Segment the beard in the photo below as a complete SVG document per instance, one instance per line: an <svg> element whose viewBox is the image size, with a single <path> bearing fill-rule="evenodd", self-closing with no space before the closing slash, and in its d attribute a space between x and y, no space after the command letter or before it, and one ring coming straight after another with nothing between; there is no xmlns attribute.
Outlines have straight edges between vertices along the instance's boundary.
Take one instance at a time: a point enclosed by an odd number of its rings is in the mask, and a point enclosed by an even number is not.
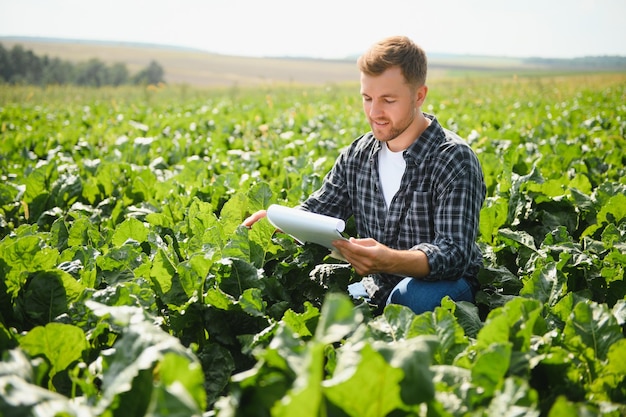
<svg viewBox="0 0 626 417"><path fill-rule="evenodd" d="M412 114L395 124L388 120L382 120L376 121L379 122L388 123L383 126L378 125L375 121L370 119L369 123L375 138L382 142L387 142L391 141L399 136L408 129L415 120L415 114Z"/></svg>

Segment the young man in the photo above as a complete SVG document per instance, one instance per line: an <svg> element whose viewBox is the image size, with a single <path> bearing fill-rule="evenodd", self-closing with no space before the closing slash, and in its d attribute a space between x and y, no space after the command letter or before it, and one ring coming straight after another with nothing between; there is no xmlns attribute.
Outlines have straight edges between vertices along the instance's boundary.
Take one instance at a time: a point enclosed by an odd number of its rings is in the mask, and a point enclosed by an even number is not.
<svg viewBox="0 0 626 417"><path fill-rule="evenodd" d="M480 212L486 192L481 166L471 148L457 135L443 128L434 116L421 112L428 90L426 83L427 61L424 51L407 37L389 37L373 45L358 61L363 108L372 130L358 138L341 153L319 189L299 206L305 210L344 219L354 216L359 238L333 242L337 249L363 279L360 283L373 303L381 308L390 303L403 304L418 313L435 309L446 294L456 301L474 301L474 294L478 287L477 274L482 264L482 255L476 243ZM266 214L263 210L250 216L243 224L249 227ZM350 292L358 291L353 284Z"/></svg>

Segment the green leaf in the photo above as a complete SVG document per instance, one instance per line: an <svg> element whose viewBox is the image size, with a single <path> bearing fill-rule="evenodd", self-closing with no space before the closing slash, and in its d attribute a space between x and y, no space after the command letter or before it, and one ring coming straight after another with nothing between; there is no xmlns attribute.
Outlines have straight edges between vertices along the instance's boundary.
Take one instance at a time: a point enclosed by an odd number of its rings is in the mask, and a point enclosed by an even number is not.
<svg viewBox="0 0 626 417"><path fill-rule="evenodd" d="M72 205L81 196L83 187L81 178L77 175L68 173L62 173L52 185L51 198L54 199L55 206L62 207L64 208Z"/></svg>
<svg viewBox="0 0 626 417"><path fill-rule="evenodd" d="M213 208L211 204L200 200L196 198L194 198L189 206L186 218L189 226L190 235L195 236L197 235L202 236L207 228L214 227L217 222L217 219L213 212ZM172 227L172 225L168 225L167 227Z"/></svg>
<svg viewBox="0 0 626 417"><path fill-rule="evenodd" d="M211 257L201 253L198 253L193 255L186 261L179 263L176 268L182 286L187 296L190 297L196 292L200 295L203 293L205 280L213 263Z"/></svg>
<svg viewBox="0 0 626 417"><path fill-rule="evenodd" d="M597 215L596 224L590 226L582 233L582 237L593 235L597 230L611 223L615 223L616 224L626 217L626 195L619 193L609 198L609 200L602 206Z"/></svg>
<svg viewBox="0 0 626 417"><path fill-rule="evenodd" d="M142 222L134 218L131 218L124 221L117 226L111 240L114 245L119 247L129 240L141 243L145 242L148 236L149 231Z"/></svg>
<svg viewBox="0 0 626 417"><path fill-rule="evenodd" d="M463 329L466 335L471 338L476 338L477 335L483 324L479 315L478 308L475 304L468 302L460 301L462 302L454 302L448 297L444 297L441 303L443 308L447 309L453 313L458 323Z"/></svg>
<svg viewBox="0 0 626 417"><path fill-rule="evenodd" d="M259 250L259 246L254 244L248 237L248 229L242 226L235 229L229 237L227 242L222 251L222 258L237 258L255 265L255 266L262 267L264 258L264 252Z"/></svg>
<svg viewBox="0 0 626 417"><path fill-rule="evenodd" d="M493 344L504 344L511 343L516 352L528 352L530 349L532 335L543 335L546 330L546 326L542 316L542 304L536 300L519 297L515 297L502 307L492 310L489 314L484 325L478 333L476 345L477 348L488 348Z"/></svg>
<svg viewBox="0 0 626 417"><path fill-rule="evenodd" d="M220 213L220 222L226 234L227 235L235 231L240 226L248 212L248 201L246 196L241 193L236 193L225 203Z"/></svg>
<svg viewBox="0 0 626 417"><path fill-rule="evenodd" d="M414 405L432 400L435 395L435 390L433 382L433 374L430 368L432 360L432 355L431 351L434 344L431 337L415 337L390 343L379 341L374 341L373 346L385 359L392 367L400 369L405 373L400 383L401 393L401 397L404 404Z"/></svg>
<svg viewBox="0 0 626 417"><path fill-rule="evenodd" d="M56 266L59 255L57 250L45 246L40 237L27 235L25 236L19 236L15 239L8 239L6 243L2 241L2 250L0 257L7 265L5 280L5 284L7 288L7 293L14 299L25 284L30 273L42 270L53 270Z"/></svg>
<svg viewBox="0 0 626 417"><path fill-rule="evenodd" d="M335 293L330 293L327 296L322 307L320 320L315 333L315 340L325 343L333 343L341 340L350 333L354 331L359 324L363 321L363 314L359 311L354 309L354 305L346 295Z"/></svg>
<svg viewBox="0 0 626 417"><path fill-rule="evenodd" d="M205 409L207 401L206 393L203 387L204 379L202 368L199 363L193 362L190 363L189 359L168 351L163 356L158 367L158 374L155 376L160 379L155 392L155 397L151 407L156 414L165 413L168 415L184 417L197 414Z"/></svg>
<svg viewBox="0 0 626 417"><path fill-rule="evenodd" d="M166 355L174 355L181 359L168 359L165 376L168 392L166 401L181 406L180 402L171 397L180 397L187 408L193 403L184 398L191 398L198 402L191 415L201 414L200 403L204 403L198 390L203 389L195 356L186 348L181 345L179 340L165 332L149 320L143 309L135 307L110 307L87 300L86 305L97 316L115 325L121 333L112 349L102 356L102 395L93 411L100 416L105 410L113 410L113 415L120 416L133 414L144 415L149 408L158 405L162 391L159 387L160 381L155 378ZM172 367L181 367L181 372L175 372Z"/></svg>
<svg viewBox="0 0 626 417"><path fill-rule="evenodd" d="M483 389L483 395L490 398L496 390L502 387L504 382L504 378L508 371L511 363L512 343L492 343L487 348L480 351L471 370L472 384Z"/></svg>
<svg viewBox="0 0 626 417"><path fill-rule="evenodd" d="M44 325L51 322L60 315L67 312L70 303L78 299L84 290L84 287L79 283L69 274L60 270L52 270L50 271L41 271L36 273L29 279L15 302L16 311L29 326L34 325Z"/></svg>
<svg viewBox="0 0 626 417"><path fill-rule="evenodd" d="M79 328L73 325L58 323L49 323L44 326L39 326L34 328L24 336L20 338L20 347L23 349L32 357L41 355L45 356L51 365L50 378L52 385L52 377L58 373L65 370L73 363L80 360L84 351L88 348L88 344L84 332Z"/></svg>
<svg viewBox="0 0 626 417"><path fill-rule="evenodd" d="M618 383L623 382L626 377L626 339L622 339L616 341L609 346L609 350L607 354L607 362L605 368L605 372L618 378ZM617 384L613 386L617 387Z"/></svg>
<svg viewBox="0 0 626 417"><path fill-rule="evenodd" d="M235 303L235 299L231 296L222 291L220 288L212 288L207 290L206 294L204 298L204 303L213 307L224 310L228 310L233 307Z"/></svg>
<svg viewBox="0 0 626 417"><path fill-rule="evenodd" d="M487 198L480 213L479 235L482 240L488 243L493 243L494 238L497 234L499 229L506 224L508 211L508 200L501 198Z"/></svg>
<svg viewBox="0 0 626 417"><path fill-rule="evenodd" d="M378 352L370 345L366 344L361 351L360 359L356 367L348 367L344 371L337 373L330 379L322 383L324 396L348 416L355 417L375 417L384 416L396 409L401 409L404 405L401 392L401 382L405 376L404 371L400 368L392 366L386 361L382 354ZM424 388L419 386L413 386L413 393L418 394Z"/></svg>
<svg viewBox="0 0 626 417"><path fill-rule="evenodd" d="M415 314L408 307L397 304L390 304L385 307L382 315L376 318L367 325L374 332L376 339L385 339L391 341L400 340L410 336L412 328L411 327L414 320L417 320Z"/></svg>
<svg viewBox="0 0 626 417"><path fill-rule="evenodd" d="M265 182L260 182L253 185L247 194L248 200L248 209L250 212L254 212L267 209L272 202L273 194L269 184Z"/></svg>
<svg viewBox="0 0 626 417"><path fill-rule="evenodd" d="M102 239L96 225L89 218L82 216L73 221L69 229L68 241L67 242L68 246L93 246L98 247L100 242Z"/></svg>
<svg viewBox="0 0 626 417"><path fill-rule="evenodd" d="M542 268L536 270L529 279L524 282L524 286L520 291L520 295L523 296L536 299L551 306L556 305L561 298L564 297L567 291L567 278L563 272L558 268L556 262L550 262Z"/></svg>
<svg viewBox="0 0 626 417"><path fill-rule="evenodd" d="M111 248L105 255L96 257L99 278L110 285L122 282L135 279L136 277L135 273L140 271L145 273L144 269L151 266L150 262L140 246L130 243L117 248ZM148 274L138 275L149 279Z"/></svg>
<svg viewBox="0 0 626 417"><path fill-rule="evenodd" d="M493 398L488 407L485 411L485 415L490 416L525 417L539 417L541 414L538 408L538 394L529 386L528 382L520 378L515 378L509 377L504 380L503 386L496 391ZM562 417L569 417L569 414Z"/></svg>
<svg viewBox="0 0 626 417"><path fill-rule="evenodd" d="M232 373L235 369L235 364L232 356L227 349L215 343L208 343L203 346L196 354L201 363L204 374L204 389L207 395L206 401L210 404L213 404L219 395L223 393L225 388L229 382ZM188 389L193 393L193 388Z"/></svg>
<svg viewBox="0 0 626 417"><path fill-rule="evenodd" d="M41 214L52 206L50 190L53 182L57 178L56 165L51 163L47 163L39 166L32 171L25 180L26 189L24 195L24 201L28 206L28 210L26 215L26 219L33 219L36 221L41 215Z"/></svg>
<svg viewBox="0 0 626 417"><path fill-rule="evenodd" d="M511 244L527 248L534 252L538 251L537 250L533 238L531 235L524 231L514 231L507 228L503 228L498 231L498 233L504 241L509 240Z"/></svg>
<svg viewBox="0 0 626 417"><path fill-rule="evenodd" d="M54 410L55 416L91 416L93 415L89 407L76 401L71 400L65 396L52 391L30 383L23 379L15 375L5 375L0 377L0 408L5 416L20 417L26 417L49 414L50 410Z"/></svg>
<svg viewBox="0 0 626 417"><path fill-rule="evenodd" d="M243 311L244 311L252 316L257 316L261 317L265 316L265 309L267 304L263 299L261 290L258 288L250 288L245 290L238 300L238 302Z"/></svg>
<svg viewBox="0 0 626 417"><path fill-rule="evenodd" d="M303 417L319 417L323 394L323 388L324 364L325 360L324 353L324 345L317 343L313 343L308 348L304 361L303 369L298 373L292 387L289 391L279 402L277 401L271 411L271 416L282 417L290 417L294 416Z"/></svg>
<svg viewBox="0 0 626 417"><path fill-rule="evenodd" d="M597 407L591 404L579 403L570 402L565 396L559 396L550 409L548 417L568 417L572 416L587 417L593 417L601 415Z"/></svg>
<svg viewBox="0 0 626 417"><path fill-rule="evenodd" d="M415 316L414 320L407 328L407 337L413 337L427 335L432 335L436 337L437 342L433 347L433 361L437 364L451 364L459 353L467 347L469 343L463 329L459 324L452 313L444 308L439 307L432 312L428 312Z"/></svg>
<svg viewBox="0 0 626 417"><path fill-rule="evenodd" d="M285 312L281 321L286 327L290 328L293 333L298 335L301 337L308 337L312 335L320 316L320 311L309 302L306 302L304 306L306 310L302 313L297 313L291 309L290 309Z"/></svg>
<svg viewBox="0 0 626 417"><path fill-rule="evenodd" d="M150 275L156 287L159 294L167 294L172 288L173 282L173 278L176 273L176 268L163 249L159 248L153 259L151 268L150 269Z"/></svg>
<svg viewBox="0 0 626 417"><path fill-rule="evenodd" d="M611 346L618 341L624 338L621 329L612 313L608 310L607 306L587 301L583 301L576 304L566 323L563 331L564 341L566 345L574 351L582 354L592 360L605 360Z"/></svg>
<svg viewBox="0 0 626 417"><path fill-rule="evenodd" d="M242 260L241 259L223 259L213 264L211 271L215 276L221 290L234 297L239 298L247 288L262 288L263 284L261 272L251 264Z"/></svg>

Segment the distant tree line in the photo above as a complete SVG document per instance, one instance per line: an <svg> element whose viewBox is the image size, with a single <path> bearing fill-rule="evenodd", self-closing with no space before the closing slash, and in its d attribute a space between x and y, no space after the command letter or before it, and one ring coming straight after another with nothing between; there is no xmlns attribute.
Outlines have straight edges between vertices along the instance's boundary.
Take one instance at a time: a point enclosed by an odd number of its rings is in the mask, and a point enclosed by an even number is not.
<svg viewBox="0 0 626 417"><path fill-rule="evenodd" d="M617 56L607 55L605 56L589 56L567 59L569 58L529 58L525 60L527 63L536 64L547 66L566 68L587 69L593 69L622 70L626 68L626 57L622 56Z"/></svg>
<svg viewBox="0 0 626 417"><path fill-rule="evenodd" d="M134 75L130 74L125 64L119 63L108 65L95 58L85 62L75 64L58 58L50 58L46 55L39 57L30 50L26 50L20 45L16 45L10 50L0 44L0 84L55 85L64 85L71 84L75 85L99 87L104 86L117 86L131 84L139 85L164 83L164 70L157 62L151 61L148 66Z"/></svg>

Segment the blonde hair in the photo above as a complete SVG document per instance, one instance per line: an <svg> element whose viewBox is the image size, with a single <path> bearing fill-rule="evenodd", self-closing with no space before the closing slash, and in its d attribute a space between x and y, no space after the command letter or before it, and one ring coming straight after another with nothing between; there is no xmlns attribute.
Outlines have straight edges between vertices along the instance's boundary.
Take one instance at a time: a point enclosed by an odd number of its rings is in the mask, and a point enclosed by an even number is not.
<svg viewBox="0 0 626 417"><path fill-rule="evenodd" d="M373 45L357 60L357 64L360 71L368 75L379 75L389 68L397 66L401 69L403 75L407 83L416 87L424 85L426 81L427 69L427 58L423 49L406 36L393 36L381 40Z"/></svg>

